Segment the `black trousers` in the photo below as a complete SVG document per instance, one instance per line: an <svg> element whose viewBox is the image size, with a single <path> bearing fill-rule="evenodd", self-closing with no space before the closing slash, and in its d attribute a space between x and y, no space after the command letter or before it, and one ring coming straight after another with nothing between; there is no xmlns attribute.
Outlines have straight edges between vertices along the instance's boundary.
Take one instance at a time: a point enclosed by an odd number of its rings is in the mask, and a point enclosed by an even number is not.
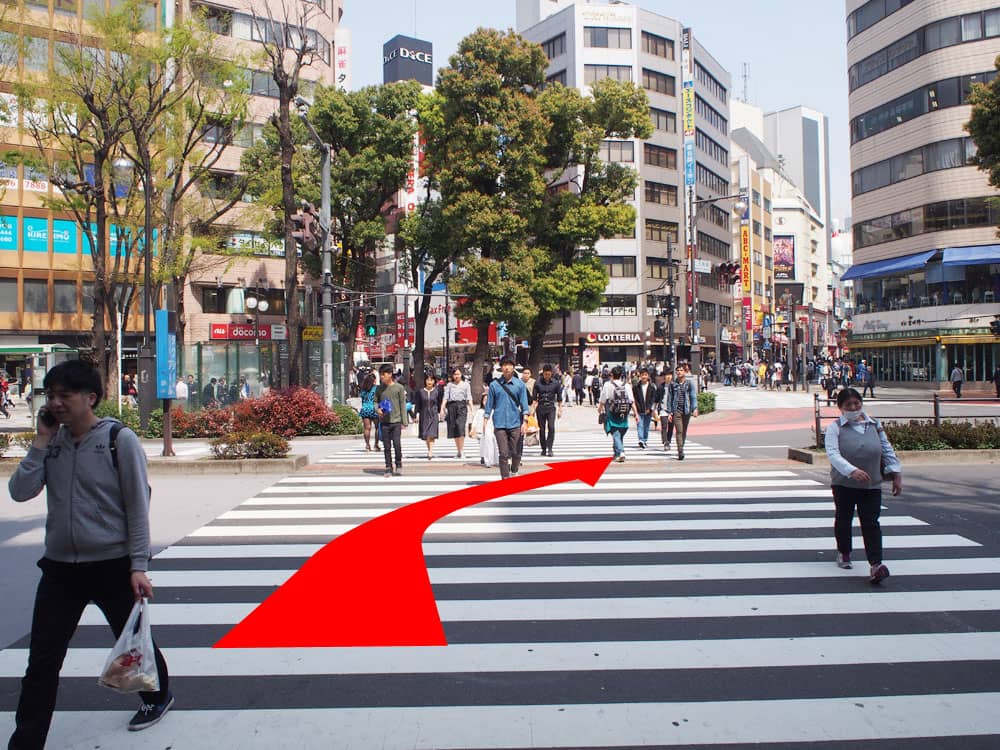
<svg viewBox="0 0 1000 750"><path fill-rule="evenodd" d="M401 423L384 423L381 425L382 431L382 439L386 471L391 471L393 467L393 450L395 453L395 468L402 468L401 434L402 428Z"/></svg>
<svg viewBox="0 0 1000 750"><path fill-rule="evenodd" d="M672 421L668 419L666 415L663 415L660 420L661 437L663 446L666 447L671 443L674 431L674 425Z"/></svg>
<svg viewBox="0 0 1000 750"><path fill-rule="evenodd" d="M863 387L862 392L862 398L870 392L871 397L875 398L874 389L874 384L870 381L866 381Z"/></svg>
<svg viewBox="0 0 1000 750"><path fill-rule="evenodd" d="M61 563L42 558L38 564L43 572L35 597L27 671L23 679L16 715L16 729L9 742L9 750L39 750L44 747L56 702L60 671L68 646L86 606L92 601L100 608L117 639L125 625L135 600L130 584L130 560L126 557L91 563ZM167 700L169 678L167 666L161 652L155 648L155 659L159 677L160 691L153 693L141 692L140 696L145 703L158 704Z"/></svg>
<svg viewBox="0 0 1000 750"><path fill-rule="evenodd" d="M543 452L551 451L554 441L557 411L553 410L539 410L535 412L539 423L539 438L540 446Z"/></svg>
<svg viewBox="0 0 1000 750"><path fill-rule="evenodd" d="M954 392L957 398L961 398L961 394L962 386L963 381L952 381L952 387Z"/></svg>
<svg viewBox="0 0 1000 750"><path fill-rule="evenodd" d="M835 505L835 534L838 553L849 554L852 550L852 526L854 513L856 507L860 522L866 555L869 564L874 565L882 562L882 535L879 520L881 508L881 489L860 489L836 485L832 486Z"/></svg>
<svg viewBox="0 0 1000 750"><path fill-rule="evenodd" d="M522 430L520 426L513 428L505 428L495 427L494 432L497 442L501 475L504 479L517 472L520 466L523 447L523 437Z"/></svg>

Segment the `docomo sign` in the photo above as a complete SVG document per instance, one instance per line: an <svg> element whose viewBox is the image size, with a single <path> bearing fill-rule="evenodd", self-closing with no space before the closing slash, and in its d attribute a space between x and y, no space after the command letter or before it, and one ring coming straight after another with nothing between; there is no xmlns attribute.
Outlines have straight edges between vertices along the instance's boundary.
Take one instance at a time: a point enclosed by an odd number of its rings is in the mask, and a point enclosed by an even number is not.
<svg viewBox="0 0 1000 750"><path fill-rule="evenodd" d="M401 47L391 52L387 56L383 56L383 64L387 64L391 61L397 58L405 59L409 59L429 65L433 64L432 54L427 52L417 51Z"/></svg>
<svg viewBox="0 0 1000 750"><path fill-rule="evenodd" d="M248 340L285 340L287 336L287 328L283 325L262 324L257 327L251 324L213 323L210 328L210 340L235 340L239 341Z"/></svg>

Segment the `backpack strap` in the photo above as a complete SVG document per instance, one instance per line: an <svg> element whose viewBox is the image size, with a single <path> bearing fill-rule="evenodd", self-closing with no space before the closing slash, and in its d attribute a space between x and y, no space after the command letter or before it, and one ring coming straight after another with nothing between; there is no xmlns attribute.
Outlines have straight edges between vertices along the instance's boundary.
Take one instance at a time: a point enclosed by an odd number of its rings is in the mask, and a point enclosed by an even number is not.
<svg viewBox="0 0 1000 750"><path fill-rule="evenodd" d="M111 456L113 467L117 470L119 465L118 461L117 444L117 438L120 431L124 428L124 424L120 422L115 422L111 428L109 438L109 449Z"/></svg>
<svg viewBox="0 0 1000 750"><path fill-rule="evenodd" d="M509 397L518 411L523 417L523 411L520 404L518 400L511 391L508 386L502 378L500 378L499 383L501 387Z"/></svg>

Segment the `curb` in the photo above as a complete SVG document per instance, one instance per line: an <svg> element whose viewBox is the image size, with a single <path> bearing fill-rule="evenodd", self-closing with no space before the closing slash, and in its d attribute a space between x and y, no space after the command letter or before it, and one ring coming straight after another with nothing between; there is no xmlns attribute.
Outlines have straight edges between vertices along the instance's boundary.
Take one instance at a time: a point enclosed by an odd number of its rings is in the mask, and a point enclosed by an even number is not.
<svg viewBox="0 0 1000 750"><path fill-rule="evenodd" d="M149 475L214 475L237 474L285 475L297 472L308 464L308 455L293 455L285 458L277 459L216 460L207 457L196 459L182 459L166 457L148 457L147 462ZM0 462L0 476L9 476L15 471L20 462L21 458L2 458Z"/></svg>
<svg viewBox="0 0 1000 750"><path fill-rule="evenodd" d="M896 455L904 465L928 465L944 463L973 464L987 464L1000 463L1000 449L949 449L929 451L896 451ZM821 453L806 449L789 448L787 456L789 460L820 467L829 468L829 461L825 453Z"/></svg>

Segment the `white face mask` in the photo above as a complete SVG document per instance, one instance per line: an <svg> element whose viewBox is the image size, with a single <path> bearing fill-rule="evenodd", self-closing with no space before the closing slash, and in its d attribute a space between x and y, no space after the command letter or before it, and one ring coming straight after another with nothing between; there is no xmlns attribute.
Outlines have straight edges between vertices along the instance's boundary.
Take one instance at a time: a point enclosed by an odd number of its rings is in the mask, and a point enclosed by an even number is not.
<svg viewBox="0 0 1000 750"><path fill-rule="evenodd" d="M851 422L857 421L862 415L861 409L852 411L848 410L841 411L844 418Z"/></svg>

